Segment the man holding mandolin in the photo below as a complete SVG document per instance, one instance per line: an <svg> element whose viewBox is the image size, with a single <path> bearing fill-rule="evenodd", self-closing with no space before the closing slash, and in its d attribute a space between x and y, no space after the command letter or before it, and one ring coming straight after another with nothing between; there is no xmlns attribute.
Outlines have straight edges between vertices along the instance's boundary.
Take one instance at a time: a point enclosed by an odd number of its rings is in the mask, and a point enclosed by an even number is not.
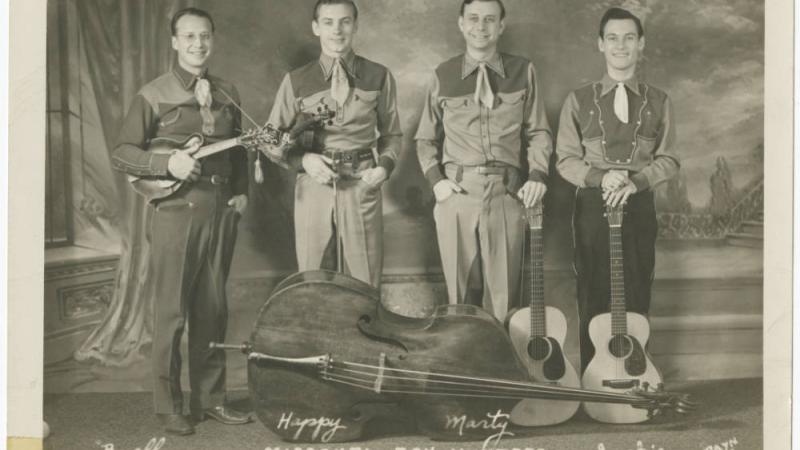
<svg viewBox="0 0 800 450"><path fill-rule="evenodd" d="M226 361L224 351L209 348L209 342L223 342L226 333L227 305L225 287L235 244L238 222L247 205L248 177L246 152L240 147L210 155L201 162L191 156L203 141L216 142L241 134L238 92L231 83L208 74L207 64L214 44L214 23L207 11L188 7L176 13L171 21L172 47L176 52L178 64L170 71L144 86L135 97L124 120L112 158L113 167L130 175L146 179L177 179L179 187L170 195L154 200L150 239L151 261L148 282L153 288L154 330L152 353L154 409L166 432L183 435L194 433L193 425L183 414L183 396L180 383L181 359L179 348L187 320L189 327L189 377L191 388L191 411L196 420L212 418L225 424L247 424L249 417L224 406Z"/></svg>
<svg viewBox="0 0 800 450"><path fill-rule="evenodd" d="M589 336L589 323L592 318L609 310L609 302L615 298L627 299L627 311L646 315L649 309L655 260L655 242L657 231L653 187L675 176L680 168L674 144L675 134L671 103L666 93L637 78L637 62L645 45L644 31L640 19L626 9L612 8L603 15L600 25L598 45L606 60L606 72L601 79L573 91L566 100L561 113L557 145L557 169L564 178L578 188L575 201L574 222L578 303L582 368L586 369L595 352ZM613 216L606 217L606 207L611 211L624 206L624 219L616 226L621 227L621 254L615 257L615 263L623 259L624 287L612 292L611 286L623 280L621 276L614 277L609 256L609 222Z"/></svg>

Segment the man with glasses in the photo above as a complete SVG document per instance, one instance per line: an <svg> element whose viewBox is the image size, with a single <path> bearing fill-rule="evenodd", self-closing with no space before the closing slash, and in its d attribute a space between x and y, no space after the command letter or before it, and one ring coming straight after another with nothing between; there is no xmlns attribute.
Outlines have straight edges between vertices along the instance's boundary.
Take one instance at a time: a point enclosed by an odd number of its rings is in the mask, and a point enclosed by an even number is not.
<svg viewBox="0 0 800 450"><path fill-rule="evenodd" d="M439 65L427 94L417 135L417 151L421 169L432 187L436 201L434 212L443 269L450 303L473 303L482 306L500 320L504 319L510 307L518 302L524 233L523 208L535 205L545 194L549 157L552 151L552 141L535 70L531 62L524 58L499 52L496 45L505 28L505 8L501 0L463 0L457 23L466 43L466 52ZM482 278L483 298L474 298L467 289L474 284L472 276Z"/></svg>
<svg viewBox="0 0 800 450"><path fill-rule="evenodd" d="M204 141L213 142L237 136L241 131L238 93L233 85L208 73L207 64L214 44L214 24L208 12L195 8L187 8L176 13L171 21L172 47L176 52L178 64L170 71L144 86L134 98L122 126L112 158L113 168L138 177L184 180L182 187L170 196L152 202L153 212L150 237L151 263L147 281L153 288L154 332L152 350L154 409L165 431L185 436L194 432L193 424L183 414L180 343L188 320L189 330L189 378L191 389L190 410L197 421L210 417L224 424L244 424L250 417L224 406L226 363L224 350L209 349L209 342L224 342L227 320L227 302L225 288L236 238L238 222L247 205L248 180L246 151L241 147L209 156L200 162L185 152L159 153L149 150L160 144L182 143L194 134L202 135ZM196 140L186 145L195 150L201 144Z"/></svg>
<svg viewBox="0 0 800 450"><path fill-rule="evenodd" d="M288 164L298 171L295 187L295 228L297 260L300 271L323 268L336 269L341 257L341 269L379 289L383 262L382 187L395 166L401 146L401 130L396 105L396 82L387 68L358 55L353 51L353 43L358 27L358 10L353 0L317 0L314 9L312 31L320 40L321 56L286 75L278 91L268 122L280 129L291 128L297 114L327 108L336 113L332 122L314 134L313 142L305 148L297 148L290 152ZM342 255L337 253L336 234L341 236Z"/></svg>

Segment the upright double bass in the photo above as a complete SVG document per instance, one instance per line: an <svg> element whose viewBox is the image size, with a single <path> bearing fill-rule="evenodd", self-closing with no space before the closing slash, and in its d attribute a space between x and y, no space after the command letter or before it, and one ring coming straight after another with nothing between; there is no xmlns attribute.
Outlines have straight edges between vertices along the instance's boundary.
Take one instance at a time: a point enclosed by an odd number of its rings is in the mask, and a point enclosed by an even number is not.
<svg viewBox="0 0 800 450"><path fill-rule="evenodd" d="M310 271L292 275L277 286L258 314L249 343L239 346L211 345L220 348L239 348L248 356L248 384L256 413L264 425L285 440L300 442L340 442L358 440L384 404L391 403L412 412L418 431L435 439L471 440L502 436L514 405L524 398L562 399L620 403L647 410L652 416L665 408L686 412L694 406L685 395L670 394L643 386L624 394L600 392L532 383L501 324L482 309L466 305L441 306L428 318L409 318L392 313L381 306L378 292L367 284L340 273L325 271Z"/></svg>

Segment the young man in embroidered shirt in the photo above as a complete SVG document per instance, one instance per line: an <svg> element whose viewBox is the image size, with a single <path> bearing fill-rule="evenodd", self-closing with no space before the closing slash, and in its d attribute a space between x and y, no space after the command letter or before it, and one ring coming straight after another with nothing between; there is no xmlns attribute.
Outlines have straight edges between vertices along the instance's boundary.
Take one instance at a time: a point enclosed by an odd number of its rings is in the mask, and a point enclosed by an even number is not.
<svg viewBox="0 0 800 450"><path fill-rule="evenodd" d="M336 226L341 236L343 268L354 277L379 288L383 261L381 186L391 174L400 150L402 134L396 104L396 83L388 68L355 54L352 45L358 28L358 10L353 0L318 0L314 9L312 31L320 40L321 53L318 59L288 73L281 84L268 123L282 129L291 127L297 114L303 112L312 113L325 106L336 113L332 123L315 132L311 148L297 148L289 154L289 165L298 170L295 189L295 229L297 258L300 271L323 268L336 269ZM334 207L334 181L339 205Z"/></svg>
<svg viewBox="0 0 800 450"><path fill-rule="evenodd" d="M160 143L183 142L193 134L202 134L206 141L213 142L237 136L241 133L238 93L233 85L208 73L207 64L213 50L214 26L209 13L195 8L187 8L176 13L172 20L172 47L176 51L178 64L172 70L144 86L134 98L123 123L112 158L113 168L136 176L184 180L182 187L172 195L152 203L154 209L151 228L151 263L148 281L153 287L154 331L152 353L154 404L156 413L166 432L182 435L194 433L193 425L183 414L183 396L180 382L181 370L180 342L187 320L189 327L189 377L191 388L191 410L197 421L209 417L225 424L240 424L249 422L249 417L224 406L226 361L224 351L209 349L209 342L224 342L227 320L227 303L225 289L235 242L237 222L247 206L248 179L245 149L237 148L206 157L201 162L182 152L157 154L148 150Z"/></svg>
<svg viewBox="0 0 800 450"><path fill-rule="evenodd" d="M545 193L549 158L552 151L552 139L535 70L531 62L524 58L499 52L496 44L505 28L505 8L501 0L463 0L457 23L466 43L466 52L438 65L427 94L417 135L417 152L422 171L432 187L436 201L434 211L441 257L450 303L474 303L482 306L500 320L504 319L510 307L518 303L524 232L523 209L540 201ZM483 299L468 297L469 276L478 273L483 277Z"/></svg>
<svg viewBox="0 0 800 450"><path fill-rule="evenodd" d="M577 89L568 96L562 110L557 141L557 169L564 178L577 187L573 225L576 249L576 268L582 368L586 367L595 352L588 335L588 324L594 316L609 310L610 295L608 222L604 214L606 205L625 205L622 232L626 310L647 315L649 308L654 267L657 226L652 188L675 176L679 169L679 162L674 145L675 135L671 103L664 92L640 80L636 72L637 62L645 46L644 32L640 19L627 10L612 7L603 16L600 26L598 45L606 60L606 72L600 80Z"/></svg>

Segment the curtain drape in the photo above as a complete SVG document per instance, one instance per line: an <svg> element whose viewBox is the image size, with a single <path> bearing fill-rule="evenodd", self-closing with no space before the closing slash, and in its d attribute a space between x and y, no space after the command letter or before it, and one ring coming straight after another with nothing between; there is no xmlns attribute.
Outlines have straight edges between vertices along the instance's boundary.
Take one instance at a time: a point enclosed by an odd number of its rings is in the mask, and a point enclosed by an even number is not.
<svg viewBox="0 0 800 450"><path fill-rule="evenodd" d="M75 0L86 54L84 60L88 66L105 137L106 147L85 150L112 152L122 120L134 96L143 85L169 69L173 56L170 41L169 23L173 13L193 2L187 0ZM75 358L80 361L94 360L108 366L126 366L146 356L146 349L152 338L152 309L150 292L146 283L149 257L149 246L146 236L149 220L149 211L144 201L129 188L125 176L116 173L116 181L123 211L126 216L120 223L122 240L120 261L115 278L115 290L106 316L75 353Z"/></svg>

